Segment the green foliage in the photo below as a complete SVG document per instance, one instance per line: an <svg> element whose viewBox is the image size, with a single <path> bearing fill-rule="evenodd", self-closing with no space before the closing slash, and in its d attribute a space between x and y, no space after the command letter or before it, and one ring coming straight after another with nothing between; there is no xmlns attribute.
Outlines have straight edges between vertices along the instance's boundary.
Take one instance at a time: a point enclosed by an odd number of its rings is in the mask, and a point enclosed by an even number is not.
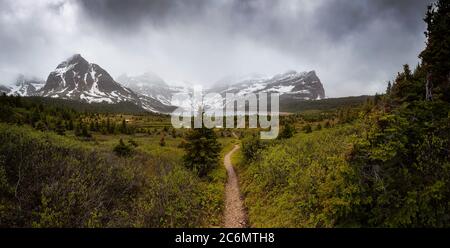
<svg viewBox="0 0 450 248"><path fill-rule="evenodd" d="M250 135L242 139L242 152L244 156L245 161L247 162L256 160L259 156L261 151L265 146L261 139L255 133L254 135Z"/></svg>
<svg viewBox="0 0 450 248"><path fill-rule="evenodd" d="M430 7L425 20L428 24L427 39L427 47L421 55L423 62L412 72L406 64L392 85L389 82L386 96L369 99L359 108L345 106L338 111L337 118L339 124L351 125L355 128L335 127L317 131L312 134L297 136L263 150L249 166L241 166L246 205L249 209L250 221L254 227L341 227L450 227L450 108L449 88L450 80L450 39L450 5L448 1L441 0L436 3L436 8ZM312 127L307 123L304 127L307 133Z"/></svg>
<svg viewBox="0 0 450 248"><path fill-rule="evenodd" d="M311 133L312 132L312 128L310 124L309 123L307 124L303 127L303 131L306 133Z"/></svg>
<svg viewBox="0 0 450 248"><path fill-rule="evenodd" d="M304 112L313 110L317 110L322 112L327 111L339 109L345 107L353 107L358 106L364 103L367 99L372 97L370 96L358 96L356 97L329 98L318 100L308 100L310 101L303 100L299 100L289 99L284 102L282 98L280 101L280 109L287 112Z"/></svg>
<svg viewBox="0 0 450 248"><path fill-rule="evenodd" d="M164 146L166 145L165 138L164 134L163 136L162 134L160 141L159 140L159 145L163 147Z"/></svg>
<svg viewBox="0 0 450 248"><path fill-rule="evenodd" d="M284 125L282 130L279 135L278 138L283 139L287 139L292 137L295 133L295 129L292 124L288 122Z"/></svg>
<svg viewBox="0 0 450 248"><path fill-rule="evenodd" d="M408 65L404 65L403 72L399 73L396 78L392 87L391 92L389 96L390 100L396 105L398 105L406 101L410 101L425 100L425 89L423 68L419 65L416 69L414 75L411 72Z"/></svg>
<svg viewBox="0 0 450 248"><path fill-rule="evenodd" d="M113 150L116 155L119 156L123 157L132 155L133 150L132 149L130 145L126 145L123 141L123 139L120 139L119 142L119 144L115 146Z"/></svg>
<svg viewBox="0 0 450 248"><path fill-rule="evenodd" d="M195 128L190 130L186 137L186 143L184 147L185 151L184 162L187 168L197 173L200 177L204 176L214 168L217 166L219 154L221 147L217 140L216 135L214 131L205 127L200 128Z"/></svg>
<svg viewBox="0 0 450 248"><path fill-rule="evenodd" d="M135 147L135 148L139 146L137 142L135 140L131 139L127 141L129 142L128 143L132 146Z"/></svg>
<svg viewBox="0 0 450 248"><path fill-rule="evenodd" d="M317 132L318 131L322 130L322 126L319 122L316 127Z"/></svg>
<svg viewBox="0 0 450 248"><path fill-rule="evenodd" d="M450 143L450 133L448 113L450 106L444 103L419 101L402 106L392 113L372 112L370 124L366 137L357 142L349 160L358 172L357 181L361 190L361 204L353 209L350 215L357 222L367 226L412 227L444 227L450 225L450 173L449 151Z"/></svg>
<svg viewBox="0 0 450 248"><path fill-rule="evenodd" d="M427 24L427 32L426 30L427 44L426 48L420 55L427 74L427 90L429 94L429 99L441 99L448 102L450 101L450 38L450 2L447 0L441 0L429 7L425 19L424 19Z"/></svg>
<svg viewBox="0 0 450 248"><path fill-rule="evenodd" d="M102 149L86 148L86 143L77 141L66 136L60 136L47 132L38 132L26 126L17 127L0 123L0 199L0 227L196 227L220 223L219 217L222 210L216 206L221 205L223 193L223 180L225 173L221 171L214 171L212 180L207 183L202 181L194 174L181 165L181 157L173 153L168 154L160 153L153 155L137 151L133 157L117 157Z"/></svg>
<svg viewBox="0 0 450 248"><path fill-rule="evenodd" d="M55 130L55 132L59 135L65 135L65 127L62 120L59 120L56 125Z"/></svg>
<svg viewBox="0 0 450 248"><path fill-rule="evenodd" d="M42 121L37 121L39 122L36 122L35 126L36 130L42 131L46 131L47 129L47 128L46 124Z"/></svg>
<svg viewBox="0 0 450 248"><path fill-rule="evenodd" d="M450 5L448 1L438 1L437 8L430 7L425 20L428 24L427 37L427 48L421 53L422 63L412 73L408 65L404 65L403 72L399 73L388 95L380 106L374 106L364 118L365 134L356 142L353 150L349 157L349 161L356 172L355 177L347 180L357 184L359 189L359 201L348 213L346 221L364 226L405 227L450 227L450 130L449 123L450 103L449 92L450 68L449 59Z"/></svg>
<svg viewBox="0 0 450 248"><path fill-rule="evenodd" d="M261 150L259 155L252 161L241 161L238 166L242 184L241 188L245 197L245 204L248 209L251 227L332 227L337 225L345 214L357 200L358 188L353 184L348 184L346 178L353 175L354 171L346 161L346 155L349 151L354 137L358 130L350 126L328 129L310 134L300 134Z"/></svg>

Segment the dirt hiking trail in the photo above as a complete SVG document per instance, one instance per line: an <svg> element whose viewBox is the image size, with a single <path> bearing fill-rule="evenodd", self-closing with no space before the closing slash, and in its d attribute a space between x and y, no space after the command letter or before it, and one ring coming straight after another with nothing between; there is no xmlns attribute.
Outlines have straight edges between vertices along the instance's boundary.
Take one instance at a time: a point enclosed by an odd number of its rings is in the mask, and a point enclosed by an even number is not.
<svg viewBox="0 0 450 248"><path fill-rule="evenodd" d="M242 228L247 227L247 221L246 213L244 208L243 203L239 189L238 179L232 164L231 161L231 156L240 148L239 145L235 145L233 149L225 155L224 160L224 164L227 171L228 178L225 190L225 201L224 224L224 228Z"/></svg>

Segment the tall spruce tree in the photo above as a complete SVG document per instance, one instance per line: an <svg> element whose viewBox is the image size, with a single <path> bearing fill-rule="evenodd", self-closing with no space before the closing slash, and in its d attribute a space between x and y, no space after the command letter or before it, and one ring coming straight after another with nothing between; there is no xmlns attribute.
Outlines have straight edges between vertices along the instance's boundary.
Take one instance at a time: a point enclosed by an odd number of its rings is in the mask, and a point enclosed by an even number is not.
<svg viewBox="0 0 450 248"><path fill-rule="evenodd" d="M186 167L195 172L201 177L206 175L212 169L217 166L219 159L219 153L221 149L220 143L217 140L215 132L211 129L207 129L203 124L201 128L194 128L187 133L186 139L186 143L184 146L185 152L186 152L183 158L185 163Z"/></svg>
<svg viewBox="0 0 450 248"><path fill-rule="evenodd" d="M426 96L427 100L431 100L437 98L447 101L450 101L450 25L450 1L446 0L439 0L436 4L429 6L426 16L424 20L427 24L427 30L425 34L427 38L427 45L425 50L420 55L427 74L426 81Z"/></svg>

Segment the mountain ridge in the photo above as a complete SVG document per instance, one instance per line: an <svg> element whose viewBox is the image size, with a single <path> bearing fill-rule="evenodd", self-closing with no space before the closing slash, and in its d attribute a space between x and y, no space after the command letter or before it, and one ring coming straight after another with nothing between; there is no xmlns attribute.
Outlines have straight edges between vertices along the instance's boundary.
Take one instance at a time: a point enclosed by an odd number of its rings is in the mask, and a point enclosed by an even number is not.
<svg viewBox="0 0 450 248"><path fill-rule="evenodd" d="M19 77L14 87L1 86L0 91L11 95L30 96L37 96L75 100L90 103L108 103L131 102L148 111L160 113L170 113L177 107L177 103L172 103L172 97L177 94L192 94L193 89L189 87L171 86L163 79L154 73L149 72L136 76L121 75L115 79L105 70L97 64L89 62L79 54L75 54L59 64L48 76L46 82L33 78ZM204 90L204 93L218 93L224 96L228 93L233 93L239 97L251 93L280 93L280 102L295 102L307 100L317 100L325 98L325 92L322 84L315 71L301 72L290 70L283 73L277 74L269 77L261 74L250 74L243 77L230 77L220 80L220 85L215 84L211 88Z"/></svg>

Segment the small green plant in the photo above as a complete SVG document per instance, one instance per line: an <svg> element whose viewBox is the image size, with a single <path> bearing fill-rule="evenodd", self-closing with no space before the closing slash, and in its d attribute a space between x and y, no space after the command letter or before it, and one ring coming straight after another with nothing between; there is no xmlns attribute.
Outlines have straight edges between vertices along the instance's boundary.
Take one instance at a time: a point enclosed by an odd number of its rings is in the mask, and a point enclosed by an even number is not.
<svg viewBox="0 0 450 248"><path fill-rule="evenodd" d="M295 131L295 129L290 123L286 123L284 126L284 127L279 135L279 138L282 139L286 139L290 138L294 135Z"/></svg>
<svg viewBox="0 0 450 248"><path fill-rule="evenodd" d="M160 146L163 147L166 145L165 138L165 136L163 135L160 140L159 143Z"/></svg>
<svg viewBox="0 0 450 248"><path fill-rule="evenodd" d="M119 144L114 147L114 150L113 150L116 155L121 157L130 156L132 153L132 148L128 145L126 145L123 141L123 139L120 139L119 142Z"/></svg>
<svg viewBox="0 0 450 248"><path fill-rule="evenodd" d="M322 131L322 125L319 123L316 128L316 130L320 131L321 129Z"/></svg>
<svg viewBox="0 0 450 248"><path fill-rule="evenodd" d="M311 133L312 132L312 128L310 124L306 124L303 128L303 131L306 133Z"/></svg>
<svg viewBox="0 0 450 248"><path fill-rule="evenodd" d="M132 139L128 140L128 143L134 147L138 147L138 145L136 141Z"/></svg>

